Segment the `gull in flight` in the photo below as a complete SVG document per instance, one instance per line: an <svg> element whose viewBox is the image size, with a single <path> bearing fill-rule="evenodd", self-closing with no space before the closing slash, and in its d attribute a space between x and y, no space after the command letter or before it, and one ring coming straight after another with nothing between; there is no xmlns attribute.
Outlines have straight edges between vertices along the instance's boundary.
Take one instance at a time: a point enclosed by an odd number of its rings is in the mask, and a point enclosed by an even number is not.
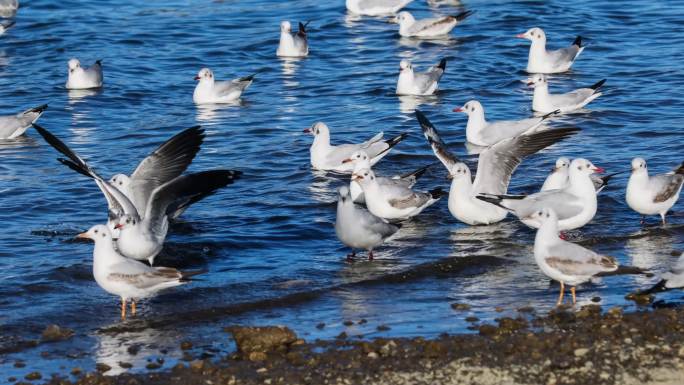
<svg viewBox="0 0 684 385"><path fill-rule="evenodd" d="M447 145L440 137L436 129L422 112L416 109L416 115L424 134L437 158L444 164L452 180L449 195L449 210L454 217L467 224L474 225L485 225L499 222L506 217L508 211L503 208L477 198L479 194L506 194L512 174L524 158L558 142L563 139L577 133L580 129L572 128L565 128L542 131L503 140L481 152L479 156L477 173L473 181L470 170L466 164L460 161L448 150Z"/></svg>
<svg viewBox="0 0 684 385"><path fill-rule="evenodd" d="M352 173L354 166L349 162L342 162L347 159L355 152L359 150L364 150L369 157L371 165L375 164L386 155L388 154L391 149L405 138L408 134L401 134L389 140L382 141L383 133L379 133L369 140L359 144L343 144L335 146L330 144L330 131L327 125L322 122L316 122L309 128L303 129L303 132L308 133L314 136L313 142L310 148L310 161L313 168L318 170L329 171L333 171L341 173Z"/></svg>
<svg viewBox="0 0 684 385"><path fill-rule="evenodd" d="M309 51L306 27L308 23L305 24L299 23L299 28L298 32L294 33L291 32L291 25L289 21L281 21L280 28L281 31L279 45L276 54L280 57L304 57L308 55Z"/></svg>
<svg viewBox="0 0 684 385"><path fill-rule="evenodd" d="M374 215L367 210L353 203L348 186L341 186L338 191L339 196L338 200L335 227L336 234L341 242L352 249L352 253L347 256L348 260L352 260L355 256L355 249L364 249L368 251L368 259L373 261L373 249L382 244L385 240L393 235L399 230L400 226L388 223L384 220Z"/></svg>
<svg viewBox="0 0 684 385"><path fill-rule="evenodd" d="M664 174L649 176L645 160L641 158L634 158L631 163L631 175L629 179L626 191L626 201L629 207L643 216L650 215L660 215L663 225L666 223L665 216L667 212L678 200L684 181L684 161L678 168L671 172ZM641 222L644 223L644 217Z"/></svg>
<svg viewBox="0 0 684 385"><path fill-rule="evenodd" d="M444 73L446 65L446 59L442 59L438 64L430 68L425 72L414 72L412 64L409 60L403 59L400 63L400 71L397 83L396 92L397 95L432 95L437 91L439 81Z"/></svg>
<svg viewBox="0 0 684 385"><path fill-rule="evenodd" d="M49 105L45 104L40 106L32 108L14 115L0 116L0 139L14 139L24 134L26 131L43 113Z"/></svg>
<svg viewBox="0 0 684 385"><path fill-rule="evenodd" d="M102 87L103 83L103 72L101 62L101 60L97 60L92 66L86 68L82 67L80 61L75 58L71 58L68 63L68 79L65 85L66 88L71 90L78 89L89 89Z"/></svg>
<svg viewBox="0 0 684 385"><path fill-rule="evenodd" d="M351 12L359 15L372 16L379 16L393 14L397 12L413 1L414 0L346 0L346 8Z"/></svg>
<svg viewBox="0 0 684 385"><path fill-rule="evenodd" d="M558 111L565 113L578 110L603 94L598 90L605 84L606 79L601 80L588 88L582 88L569 92L561 94L550 94L548 88L548 82L546 76L542 74L537 74L528 79L527 85L534 88L532 110L542 113L548 113Z"/></svg>
<svg viewBox="0 0 684 385"><path fill-rule="evenodd" d="M551 173L547 177L540 190L541 191L558 190L567 188L569 184L570 159L566 157L561 157L556 160L555 166L551 169ZM608 184L611 178L624 172L617 172L603 176L599 176L595 174L591 174L590 177L594 185L597 194L601 192Z"/></svg>
<svg viewBox="0 0 684 385"><path fill-rule="evenodd" d="M468 120L466 128L466 135L468 142L480 146L491 146L503 140L527 133L537 131L548 118L560 112L559 110L551 112L540 117L530 118L514 121L487 121L485 118L485 112L481 103L476 100L470 100L461 107L454 108L453 112L461 112L468 115Z"/></svg>
<svg viewBox="0 0 684 385"><path fill-rule="evenodd" d="M77 235L78 238L94 240L93 263L93 275L99 286L106 291L121 298L121 318L126 319L127 301L131 299L131 314L136 315L136 301L156 295L159 291L189 282L190 277L203 273L205 271L183 272L167 267L153 267L132 259L127 258L115 250L111 234L106 225L95 225L86 232Z"/></svg>
<svg viewBox="0 0 684 385"><path fill-rule="evenodd" d="M539 73L546 74L559 73L568 71L584 48L581 43L581 36L577 36L571 46L553 51L547 51L546 46L546 37L544 31L540 28L532 28L522 34L516 35L516 37L526 39L531 41L528 60L528 64L526 70L529 73Z"/></svg>
<svg viewBox="0 0 684 385"><path fill-rule="evenodd" d="M406 11L403 11L389 21L399 23L399 34L403 37L434 38L448 35L460 22L472 14L474 11L465 11L453 16L446 16L416 20L412 14Z"/></svg>
<svg viewBox="0 0 684 385"><path fill-rule="evenodd" d="M198 81L193 94L193 101L197 104L213 104L232 103L238 100L242 94L251 84L255 75L252 75L228 81L216 81L213 72L208 68L202 68L194 79Z"/></svg>

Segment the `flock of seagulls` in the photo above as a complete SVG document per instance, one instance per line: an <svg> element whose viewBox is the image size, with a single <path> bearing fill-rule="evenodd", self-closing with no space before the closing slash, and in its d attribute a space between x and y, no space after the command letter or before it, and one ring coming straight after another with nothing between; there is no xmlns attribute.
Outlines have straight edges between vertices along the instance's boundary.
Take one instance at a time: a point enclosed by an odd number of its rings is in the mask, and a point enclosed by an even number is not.
<svg viewBox="0 0 684 385"><path fill-rule="evenodd" d="M576 286L598 275L617 271L620 267L615 259L566 241L562 231L580 228L590 222L598 211L597 195L615 174L599 177L603 169L586 159L560 157L538 193L527 195L509 195L508 187L516 169L525 158L576 134L578 128L551 128L546 124L559 114L577 112L601 95L604 79L589 87L562 94L549 94L547 75L568 71L585 48L579 35L569 47L551 51L546 49L546 34L538 27L517 36L531 41L527 66L528 85L534 88L532 109L540 115L515 121L486 121L483 104L473 99L453 111L467 114L466 135L468 143L480 147L475 175L465 163L452 153L426 115L419 110L415 111L418 124L435 156L446 168L451 184L448 192L436 187L428 191L415 189L416 183L431 165L391 177L377 175L372 168L407 137L405 133L386 140L381 132L362 142L332 145L330 127L319 121L303 131L313 136L310 152L310 162L313 169L350 175L349 185L339 186L335 230L340 241L351 249L348 259L353 262L357 250L367 250L369 260L374 259L373 250L401 231L401 225L447 196L449 212L458 220L469 225L489 225L502 221L511 213L527 226L537 229L534 245L534 258L542 272L560 283L558 305L562 303L565 285L570 285L574 304ZM136 301L155 295L158 291L185 283L204 271L182 272L170 267L154 266L155 258L162 250L171 222L192 205L240 179L241 171L223 169L186 173L188 167L201 149L206 134L199 126L186 129L163 143L140 162L131 174L117 174L109 179L103 178L81 157L61 140L36 122L48 106L42 105L13 115L0 117L0 139L12 139L21 135L31 126L63 156L59 161L74 171L94 181L107 201L108 221L76 236L94 241L93 272L96 282L106 291L121 298L121 317L125 319L129 299L132 314L136 313ZM626 196L628 206L642 215L660 215L664 225L666 213L678 200L684 181L684 163L668 174L649 176L645 160L637 158L632 161ZM448 34L474 12L466 11L456 15L416 20L409 12L398 12L413 0L346 0L346 7L352 13L369 16L393 16L388 20L399 24L399 35L406 37L431 38ZM252 83L255 75L219 82L209 68L202 68L197 75L193 99L196 104L235 103ZM431 95L437 92L440 80L446 69L446 59L423 72L416 72L409 60L401 60L396 89L397 95ZM280 23L280 38L276 53L280 57L304 57L310 54L306 24L300 22L295 33L289 20ZM86 68L75 58L68 61L67 89L103 88L103 68L100 60ZM684 263L682 259L658 286L668 288L684 286Z"/></svg>

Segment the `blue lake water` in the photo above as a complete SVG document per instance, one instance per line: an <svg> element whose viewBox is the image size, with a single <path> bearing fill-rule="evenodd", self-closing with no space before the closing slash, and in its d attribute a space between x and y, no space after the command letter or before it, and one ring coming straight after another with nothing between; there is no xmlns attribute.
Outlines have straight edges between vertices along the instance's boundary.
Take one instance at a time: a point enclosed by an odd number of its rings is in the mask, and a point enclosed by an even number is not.
<svg viewBox="0 0 684 385"><path fill-rule="evenodd" d="M529 43L513 37L536 25L545 29L551 48L568 44L580 33L588 45L571 72L551 77L551 91L571 90L607 78L605 93L582 112L553 120L552 126L582 128L581 133L524 161L513 178L509 192L536 192L558 156L585 157L611 172L628 170L631 157L645 156L652 172L665 172L682 162L684 114L684 5L663 1L634 1L618 6L612 1L464 1L462 5L434 5L418 0L407 8L419 17L473 10L477 11L446 39L430 41L400 39L397 27L381 18L355 18L347 14L342 1L59 1L23 1L14 27L0 39L0 112L8 114L47 102L51 106L39 122L70 145L104 175L132 171L139 160L176 132L200 123L209 135L190 171L229 167L245 172L241 180L188 210L172 229L157 264L186 269L209 269L202 279L145 302L139 316L120 323L117 299L101 290L92 279L92 245L72 241L75 234L106 219L106 204L95 184L57 163L57 154L33 129L17 140L0 142L0 325L0 382L36 369L47 375L103 362L122 372L119 362L130 362L137 371L156 356L180 357L179 342L188 338L199 349L227 352L234 348L222 327L233 324L284 324L306 339L331 338L345 331L352 336L430 336L468 331L467 315L488 323L525 305L546 312L555 302L557 290L538 270L532 256L534 232L510 217L496 226L469 227L452 218L445 198L403 227L398 237L376 251L375 262L345 263L346 250L334 234L336 188L348 179L311 171L308 158L311 138L301 131L318 120L330 125L334 142L362 140L382 130L389 137L406 131L410 136L377 166L376 171L387 174L410 171L436 161L412 113L417 106L435 123L456 154L464 154L465 116L450 111L475 97L482 102L490 119L515 119L531 115L531 91L523 85ZM684 221L681 202L663 229L654 216L645 227L623 201L628 174L623 174L600 195L598 213L592 223L571 234L573 239L626 263L663 271L684 247ZM206 65L221 79L258 74L239 105L198 109L192 102L193 76ZM449 62L437 96L416 99L393 96L399 60L409 57L421 69L445 57ZM603 306L635 306L623 298L626 293L652 284L658 279L630 276L609 278L578 291L581 305L598 295ZM67 59L78 56L85 65L103 58L105 87L96 93L68 93L64 88ZM309 21L310 56L302 60L276 59L280 20ZM26 348L19 342L36 339L51 322L76 330L70 341ZM449 187L442 164L432 167L416 188ZM469 303L469 311L454 312L450 303ZM680 291L660 295L660 299L681 299ZM15 368L15 361L27 361L27 367Z"/></svg>

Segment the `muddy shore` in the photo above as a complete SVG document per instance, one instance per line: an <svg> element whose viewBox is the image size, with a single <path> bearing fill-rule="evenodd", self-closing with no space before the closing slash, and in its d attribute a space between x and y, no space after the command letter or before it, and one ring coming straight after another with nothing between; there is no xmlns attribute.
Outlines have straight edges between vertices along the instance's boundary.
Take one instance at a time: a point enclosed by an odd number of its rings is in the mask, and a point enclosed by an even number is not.
<svg viewBox="0 0 684 385"><path fill-rule="evenodd" d="M587 305L580 308L560 308L543 315L536 315L532 309L519 309L517 317L500 317L495 324L480 324L473 318L474 334L444 335L434 339L412 338L381 338L370 340L348 338L343 334L330 341L304 341L285 327L246 328L238 326L226 328L226 339L235 338L239 351L224 357L203 360L200 352L189 353L172 368L152 368L146 373L107 376L108 367L100 367L93 373L65 374L61 377L33 379L32 383L96 385L173 384L643 384L681 384L684 380L684 307L658 308L624 314L621 308L602 309L597 305ZM192 341L183 341L180 348L189 351ZM14 383L25 383L30 379L15 379Z"/></svg>

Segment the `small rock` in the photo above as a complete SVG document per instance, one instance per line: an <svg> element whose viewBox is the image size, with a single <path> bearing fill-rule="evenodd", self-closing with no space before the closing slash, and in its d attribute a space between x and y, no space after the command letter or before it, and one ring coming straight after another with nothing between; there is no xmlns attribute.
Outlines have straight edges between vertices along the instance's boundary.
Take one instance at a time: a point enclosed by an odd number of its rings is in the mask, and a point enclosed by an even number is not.
<svg viewBox="0 0 684 385"><path fill-rule="evenodd" d="M589 351L589 349L585 348L577 348L579 349L575 349L574 353L575 357L582 357L588 353Z"/></svg>
<svg viewBox="0 0 684 385"><path fill-rule="evenodd" d="M465 311L470 310L471 306L467 304L463 303L455 303L451 304L451 306L452 309L458 311Z"/></svg>
<svg viewBox="0 0 684 385"><path fill-rule="evenodd" d="M146 365L146 368L150 370L153 370L161 368L161 365L155 362L151 362Z"/></svg>
<svg viewBox="0 0 684 385"><path fill-rule="evenodd" d="M262 352L258 352L254 351L255 352L250 352L248 355L248 359L253 362L264 361L268 358L267 357L266 353Z"/></svg>
<svg viewBox="0 0 684 385"><path fill-rule="evenodd" d="M192 342L188 341L182 341L180 345L181 350L188 350L192 349L193 345Z"/></svg>
<svg viewBox="0 0 684 385"><path fill-rule="evenodd" d="M20 361L16 361L13 366L16 368L23 368L27 365L24 362Z"/></svg>
<svg viewBox="0 0 684 385"><path fill-rule="evenodd" d="M465 318L465 321L468 322L472 323L480 321L478 320L480 319L474 316L469 316Z"/></svg>
<svg viewBox="0 0 684 385"><path fill-rule="evenodd" d="M678 356L684 358L684 346L682 346L678 351Z"/></svg>
<svg viewBox="0 0 684 385"><path fill-rule="evenodd" d="M132 368L134 366L130 363L126 362L120 362L118 363L121 368L128 369Z"/></svg>
<svg viewBox="0 0 684 385"><path fill-rule="evenodd" d="M373 359L377 359L379 357L378 353L377 353L373 351L372 351L367 354L367 357Z"/></svg>
<svg viewBox="0 0 684 385"><path fill-rule="evenodd" d="M349 320L345 320L343 323L343 325L347 326L351 326L354 325L353 321Z"/></svg>
<svg viewBox="0 0 684 385"><path fill-rule="evenodd" d="M436 341L429 341L425 346L424 351L424 355L428 358L437 358L441 357L445 355L447 350L443 345Z"/></svg>
<svg viewBox="0 0 684 385"><path fill-rule="evenodd" d="M364 324L366 324L368 321L366 319L362 319L359 321L358 322L359 325Z"/></svg>
<svg viewBox="0 0 684 385"><path fill-rule="evenodd" d="M79 376L83 371L81 368L77 367L76 367L71 370L71 374L75 376Z"/></svg>
<svg viewBox="0 0 684 385"><path fill-rule="evenodd" d="M326 324L324 323L320 323L316 325L316 328L320 330L324 328L325 328Z"/></svg>
<svg viewBox="0 0 684 385"><path fill-rule="evenodd" d="M74 331L70 329L66 328L62 328L55 324L53 324L46 327L46 328L42 333L42 341L47 342L51 342L65 340L70 338L74 335Z"/></svg>
<svg viewBox="0 0 684 385"><path fill-rule="evenodd" d="M391 328L389 326L382 324L384 325L380 325L375 328L379 331L389 331Z"/></svg>
<svg viewBox="0 0 684 385"><path fill-rule="evenodd" d="M498 306L496 308L495 306L495 311L500 313L501 312L502 312L506 309L502 308L504 307Z"/></svg>
<svg viewBox="0 0 684 385"><path fill-rule="evenodd" d="M31 381L38 380L42 379L42 375L38 372L30 372L32 373L28 373L24 378L27 380Z"/></svg>
<svg viewBox="0 0 684 385"><path fill-rule="evenodd" d="M601 297L597 296L593 297L591 299L592 302L597 303L601 302Z"/></svg>
<svg viewBox="0 0 684 385"><path fill-rule="evenodd" d="M97 363L95 367L98 372L103 373L108 371L111 370L111 366L108 365L104 363Z"/></svg>
<svg viewBox="0 0 684 385"><path fill-rule="evenodd" d="M489 337L493 336L497 334L497 327L493 326L494 325L484 324L486 325L481 325L478 330L480 335Z"/></svg>
<svg viewBox="0 0 684 385"><path fill-rule="evenodd" d="M338 336L337 334L336 339L341 339L339 340L345 339L349 338L348 337L347 333L343 331L344 332L341 332Z"/></svg>
<svg viewBox="0 0 684 385"><path fill-rule="evenodd" d="M8 382L16 382L17 380L17 378L12 376L13 377L9 377L8 380Z"/></svg>
<svg viewBox="0 0 684 385"><path fill-rule="evenodd" d="M279 326L253 327L242 327L236 326L225 329L232 334L237 346L238 352L246 356L253 352L260 352L262 353L274 351L285 348L297 340L297 336L290 328Z"/></svg>
<svg viewBox="0 0 684 385"><path fill-rule="evenodd" d="M263 367L256 370L256 372L260 374L265 373L267 372L267 368Z"/></svg>
<svg viewBox="0 0 684 385"><path fill-rule="evenodd" d="M141 350L141 346L136 344L137 345L132 345L127 348L127 352L131 355L137 355L140 350Z"/></svg>
<svg viewBox="0 0 684 385"><path fill-rule="evenodd" d="M205 364L204 360L194 360L189 363L189 366L191 370L199 372L200 371L204 368Z"/></svg>

